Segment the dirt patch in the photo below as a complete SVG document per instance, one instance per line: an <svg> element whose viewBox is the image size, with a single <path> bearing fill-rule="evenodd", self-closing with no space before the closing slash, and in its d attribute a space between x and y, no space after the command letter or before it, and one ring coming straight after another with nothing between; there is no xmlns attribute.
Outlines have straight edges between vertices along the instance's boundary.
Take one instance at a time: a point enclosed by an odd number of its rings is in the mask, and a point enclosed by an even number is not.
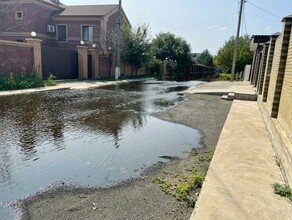
<svg viewBox="0 0 292 220"><path fill-rule="evenodd" d="M162 119L199 129L202 133L204 147L194 153L190 153L188 159L172 159L169 163L159 164L151 167L139 178L121 183L115 186L108 188L89 189L82 188L58 187L45 193L40 193L35 196L22 201L19 205L23 212L22 219L40 219L45 220L54 219L105 219L109 220L113 219L117 220L122 219L159 219L163 220L176 219L189 219L193 210L185 201L178 201L175 197L164 192L159 184L153 180L160 178L170 179L173 185L179 185L177 178L180 175L188 176L193 174L190 169L194 167L203 175L208 169L212 154L216 145L227 116L232 102L222 101L219 96L199 95L187 95L187 100L175 107L165 112L160 113L156 116ZM194 196L198 196L198 192L194 192Z"/></svg>

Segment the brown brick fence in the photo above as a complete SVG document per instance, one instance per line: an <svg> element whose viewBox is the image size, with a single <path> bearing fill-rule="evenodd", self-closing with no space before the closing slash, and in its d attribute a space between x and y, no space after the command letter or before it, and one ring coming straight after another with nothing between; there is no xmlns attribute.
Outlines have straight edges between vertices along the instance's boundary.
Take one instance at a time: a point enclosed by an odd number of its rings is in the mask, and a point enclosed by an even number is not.
<svg viewBox="0 0 292 220"><path fill-rule="evenodd" d="M32 71L34 62L33 55L34 55L33 50L33 45L32 45L28 43L23 43L8 41L0 40L0 74L8 74L12 72L15 73L25 72L29 72Z"/></svg>
<svg viewBox="0 0 292 220"><path fill-rule="evenodd" d="M251 82L257 89L259 95L258 102L268 129L271 141L278 159L284 177L289 184L292 185L292 15L286 17L282 19L283 25L282 33L276 33L268 37L271 39L265 43L255 39L263 39L267 36L261 35L254 35L251 46L255 46L254 43L258 43L254 53L253 70L251 74Z"/></svg>
<svg viewBox="0 0 292 220"><path fill-rule="evenodd" d="M81 80L88 79L98 79L104 77L114 76L115 62L115 56L112 57L111 67L109 62L109 58L105 56L95 49L90 49L86 46L77 46L76 50L70 50L62 48L42 47L41 40L33 38L27 38L24 43L12 41L0 40L0 74L18 73L27 72L34 70L45 80L51 74L55 75L57 79L75 79L77 78ZM132 74L132 68L124 63L121 63L121 73L128 76ZM143 67L138 70L138 75L147 74L147 68Z"/></svg>

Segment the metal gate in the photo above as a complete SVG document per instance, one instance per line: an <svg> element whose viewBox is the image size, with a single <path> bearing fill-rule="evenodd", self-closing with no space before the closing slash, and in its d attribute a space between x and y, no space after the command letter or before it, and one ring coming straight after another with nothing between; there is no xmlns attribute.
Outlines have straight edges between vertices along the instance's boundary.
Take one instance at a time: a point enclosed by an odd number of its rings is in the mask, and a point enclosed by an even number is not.
<svg viewBox="0 0 292 220"><path fill-rule="evenodd" d="M88 54L88 79L92 79L92 55L90 54Z"/></svg>
<svg viewBox="0 0 292 220"><path fill-rule="evenodd" d="M42 67L43 79L47 79L50 74L52 74L58 79L77 79L78 77L78 55L77 51L57 48L47 47L42 47Z"/></svg>

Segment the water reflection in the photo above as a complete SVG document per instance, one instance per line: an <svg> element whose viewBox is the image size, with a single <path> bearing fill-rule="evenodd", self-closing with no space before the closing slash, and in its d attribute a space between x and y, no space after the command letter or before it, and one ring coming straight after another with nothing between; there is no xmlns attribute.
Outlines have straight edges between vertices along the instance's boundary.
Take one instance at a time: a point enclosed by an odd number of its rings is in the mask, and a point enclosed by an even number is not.
<svg viewBox="0 0 292 220"><path fill-rule="evenodd" d="M0 201L6 201L24 196L37 190L41 187L63 178L70 179L86 184L103 184L107 182L119 180L134 175L134 170L143 168L156 162L161 155L174 155L178 156L185 147L181 147L182 143L189 142L191 147L197 147L199 142L199 134L195 130L156 119L150 116L151 113L164 110L182 99L175 92L199 83L158 83L154 81L148 81L144 83L135 83L123 84L102 89L82 90L65 90L4 97L0 97Z"/></svg>

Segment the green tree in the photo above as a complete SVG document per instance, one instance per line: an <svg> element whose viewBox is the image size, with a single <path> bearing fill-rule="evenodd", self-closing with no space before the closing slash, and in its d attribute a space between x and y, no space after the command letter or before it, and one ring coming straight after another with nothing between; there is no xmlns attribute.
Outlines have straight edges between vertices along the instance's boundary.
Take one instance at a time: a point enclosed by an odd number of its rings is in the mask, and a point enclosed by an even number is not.
<svg viewBox="0 0 292 220"><path fill-rule="evenodd" d="M190 46L186 41L186 40L181 37L177 37L173 34L168 32L169 33L159 33L156 37L156 38L152 40L152 47L151 47L153 55L158 59L163 60L168 59L177 61L179 63L184 63L190 59L189 52L190 54Z"/></svg>
<svg viewBox="0 0 292 220"><path fill-rule="evenodd" d="M205 50L204 50L201 54L197 59L197 60L199 63L204 65L208 67L212 67L214 66L213 61L213 57L207 49Z"/></svg>
<svg viewBox="0 0 292 220"><path fill-rule="evenodd" d="M132 29L128 25L127 27L123 27L122 34L122 51L121 56L124 62L128 64L132 67L131 76L133 73L134 68L137 76L138 70L141 67L149 60L150 56L150 42L149 25L145 24L141 24L143 25L138 25L136 28Z"/></svg>
<svg viewBox="0 0 292 220"><path fill-rule="evenodd" d="M228 41L226 41L224 45L219 50L214 60L214 64L218 66L222 70L227 73L231 73L234 48L234 45L235 39L232 35ZM252 62L253 56L252 52L250 50L250 37L247 35L239 37L238 48L238 54L237 58L235 71L238 72L243 71L246 64L250 64Z"/></svg>

